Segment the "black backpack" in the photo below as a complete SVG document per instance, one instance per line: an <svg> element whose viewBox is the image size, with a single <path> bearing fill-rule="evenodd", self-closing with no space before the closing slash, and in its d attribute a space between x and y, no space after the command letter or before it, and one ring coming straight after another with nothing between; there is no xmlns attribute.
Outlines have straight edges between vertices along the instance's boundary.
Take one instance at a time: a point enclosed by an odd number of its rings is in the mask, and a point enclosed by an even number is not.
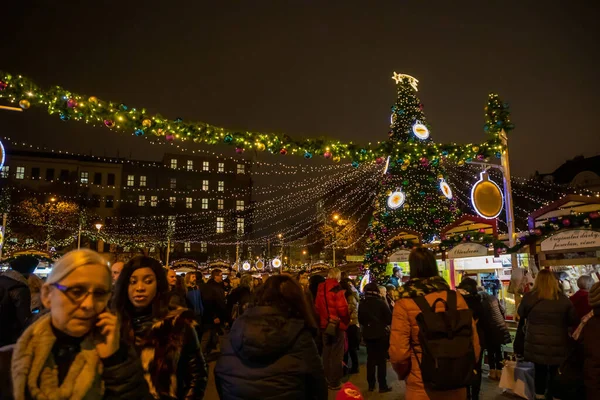
<svg viewBox="0 0 600 400"><path fill-rule="evenodd" d="M462 310L457 310L457 296L455 291L447 291L447 301L439 298L430 307L424 296L418 296L413 299L422 312L415 317L419 328L419 338L421 349L421 362L415 351L416 358L421 370L422 378L425 387L432 390L450 390L469 386L477 373L476 368L476 357L473 344L472 311L468 309ZM445 312L435 312L436 306L439 301L445 304Z"/></svg>

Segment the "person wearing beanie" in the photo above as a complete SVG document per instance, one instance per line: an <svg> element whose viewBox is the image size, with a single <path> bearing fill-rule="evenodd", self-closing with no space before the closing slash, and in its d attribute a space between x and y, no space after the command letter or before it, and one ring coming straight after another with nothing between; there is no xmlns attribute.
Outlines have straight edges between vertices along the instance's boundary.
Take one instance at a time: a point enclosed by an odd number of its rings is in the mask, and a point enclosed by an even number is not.
<svg viewBox="0 0 600 400"><path fill-rule="evenodd" d="M584 382L587 400L600 399L600 346L598 346L598 337L600 337L600 282L593 284L589 291L589 301L592 311L582 318L582 327L581 332L575 332L574 337L580 339L583 347L584 361L583 368Z"/></svg>
<svg viewBox="0 0 600 400"><path fill-rule="evenodd" d="M98 253L88 249L70 251L57 261L41 289L42 303L50 311L26 329L15 345L0 349L0 398L21 400L74 399L148 399L150 395L143 374L142 365L132 349L121 340L119 317L107 310L111 292L111 274L106 262Z"/></svg>
<svg viewBox="0 0 600 400"><path fill-rule="evenodd" d="M362 330L362 335L367 347L367 379L370 392L375 389L376 377L379 384L379 389L380 393L385 393L391 390L387 384L387 368L386 357L389 345L389 328L392 322L392 313L384 298L380 294L379 287L375 282L371 282L364 287L365 298L360 303L358 311L358 320Z"/></svg>

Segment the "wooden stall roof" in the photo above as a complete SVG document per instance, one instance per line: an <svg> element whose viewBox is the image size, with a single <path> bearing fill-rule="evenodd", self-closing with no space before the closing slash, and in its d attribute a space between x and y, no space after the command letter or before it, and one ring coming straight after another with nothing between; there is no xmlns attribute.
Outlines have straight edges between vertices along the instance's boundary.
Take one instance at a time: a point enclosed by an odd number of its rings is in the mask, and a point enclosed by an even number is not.
<svg viewBox="0 0 600 400"><path fill-rule="evenodd" d="M528 220L529 229L533 229L538 226L543 224L552 218L573 214L571 213L587 213L595 211L600 211L600 197L593 196L573 195L567 195L558 200L531 213Z"/></svg>
<svg viewBox="0 0 600 400"><path fill-rule="evenodd" d="M441 230L441 234L445 236L453 236L457 234L473 232L478 232L482 229L484 229L486 234L492 234L497 237L497 219L488 219L472 215L464 215L454 222Z"/></svg>

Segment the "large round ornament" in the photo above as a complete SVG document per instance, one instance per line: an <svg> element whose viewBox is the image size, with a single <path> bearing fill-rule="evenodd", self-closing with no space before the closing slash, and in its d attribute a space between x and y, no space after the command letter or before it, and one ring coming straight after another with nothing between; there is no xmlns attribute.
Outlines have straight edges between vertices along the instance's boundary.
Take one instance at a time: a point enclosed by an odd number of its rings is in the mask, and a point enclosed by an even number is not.
<svg viewBox="0 0 600 400"><path fill-rule="evenodd" d="M256 149L261 152L265 150L266 146L262 143L257 143L256 145Z"/></svg>
<svg viewBox="0 0 600 400"><path fill-rule="evenodd" d="M99 103L98 102L98 101L97 97L93 96L92 96L88 98L88 101L93 104Z"/></svg>
<svg viewBox="0 0 600 400"><path fill-rule="evenodd" d="M473 187L471 193L471 199L473 207L477 214L482 217L488 219L494 219L501 213L503 206L504 200L502 191L496 183L490 180L488 174L485 172L481 172L480 179Z"/></svg>
<svg viewBox="0 0 600 400"><path fill-rule="evenodd" d="M19 101L19 106L23 109L25 110L30 108L30 102L28 100L24 99Z"/></svg>
<svg viewBox="0 0 600 400"><path fill-rule="evenodd" d="M441 191L446 198L451 200L453 196L453 195L452 191L448 183L443 179L441 179L440 182L439 186Z"/></svg>
<svg viewBox="0 0 600 400"><path fill-rule="evenodd" d="M281 264L281 260L278 258L274 258L271 263L272 267L276 268L280 268L282 263Z"/></svg>
<svg viewBox="0 0 600 400"><path fill-rule="evenodd" d="M110 120L104 120L104 124L106 127L111 128L115 125L114 121Z"/></svg>
<svg viewBox="0 0 600 400"><path fill-rule="evenodd" d="M150 126L151 128L152 123L153 122L149 119L144 119L142 122L143 127L149 128Z"/></svg>
<svg viewBox="0 0 600 400"><path fill-rule="evenodd" d="M247 261L242 264L242 269L245 271L249 271L251 267L250 263Z"/></svg>
<svg viewBox="0 0 600 400"><path fill-rule="evenodd" d="M427 139L429 136L429 131L427 127L419 121L417 120L415 124L414 124L412 128L414 134L418 139L423 140Z"/></svg>
<svg viewBox="0 0 600 400"><path fill-rule="evenodd" d="M400 190L398 189L390 194L387 200L387 204L389 208L393 209L397 209L403 205L405 201L406 197L404 193Z"/></svg>

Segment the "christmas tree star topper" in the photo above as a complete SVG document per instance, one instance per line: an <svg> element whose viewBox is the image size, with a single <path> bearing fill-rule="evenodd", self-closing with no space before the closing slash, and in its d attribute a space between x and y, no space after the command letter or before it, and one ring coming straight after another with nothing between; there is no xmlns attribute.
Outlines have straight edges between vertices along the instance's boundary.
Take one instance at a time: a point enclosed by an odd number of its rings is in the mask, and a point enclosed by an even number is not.
<svg viewBox="0 0 600 400"><path fill-rule="evenodd" d="M395 80L396 84L399 84L404 78L408 79L408 82L412 87L415 91L418 91L418 83L419 81L415 78L409 75L405 74L399 74L395 72L394 73L392 79Z"/></svg>

